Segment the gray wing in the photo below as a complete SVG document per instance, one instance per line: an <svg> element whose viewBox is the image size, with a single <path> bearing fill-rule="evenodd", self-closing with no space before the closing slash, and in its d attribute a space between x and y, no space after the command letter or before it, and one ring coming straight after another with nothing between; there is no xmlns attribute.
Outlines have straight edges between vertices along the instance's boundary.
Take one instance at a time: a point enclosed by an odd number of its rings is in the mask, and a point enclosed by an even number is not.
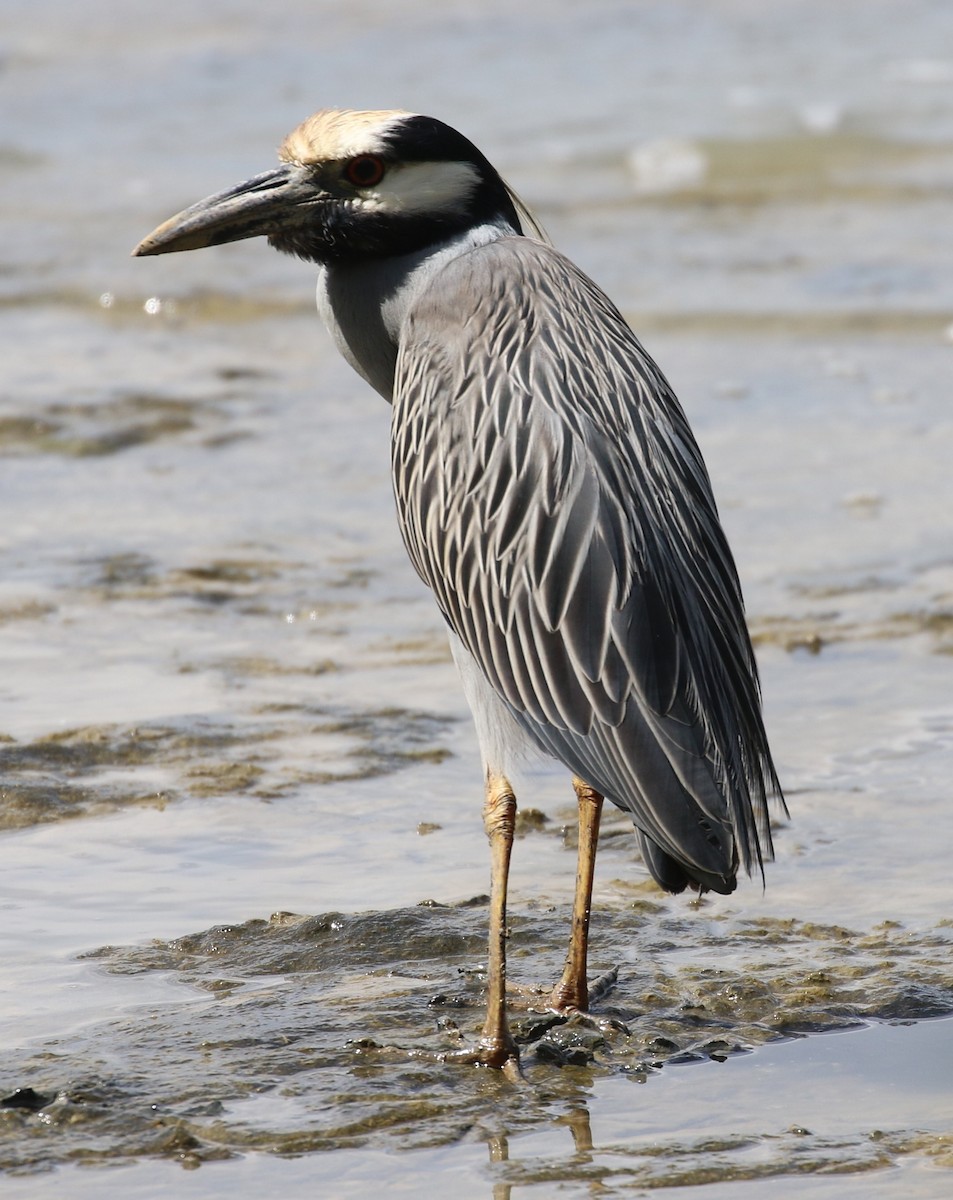
<svg viewBox="0 0 953 1200"><path fill-rule="evenodd" d="M732 890L739 858L747 869L772 854L766 797L779 791L762 723L758 683L737 574L721 528L704 463L681 409L665 380L608 298L569 261L540 243L514 236L477 249L445 265L410 312L403 330L394 398L393 466L401 529L414 566L435 595L444 616L532 740L633 816L658 881L678 891L690 878L705 887Z"/></svg>

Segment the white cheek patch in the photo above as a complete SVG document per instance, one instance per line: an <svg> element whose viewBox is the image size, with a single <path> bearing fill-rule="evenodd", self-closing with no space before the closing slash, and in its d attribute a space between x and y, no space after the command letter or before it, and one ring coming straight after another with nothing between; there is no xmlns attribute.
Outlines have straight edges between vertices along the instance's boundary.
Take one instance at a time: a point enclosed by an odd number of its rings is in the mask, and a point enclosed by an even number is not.
<svg viewBox="0 0 953 1200"><path fill-rule="evenodd" d="M480 174L474 166L461 162L422 162L396 165L390 168L381 184L364 196L362 206L366 211L389 212L410 215L421 215L440 210L463 208L479 184Z"/></svg>

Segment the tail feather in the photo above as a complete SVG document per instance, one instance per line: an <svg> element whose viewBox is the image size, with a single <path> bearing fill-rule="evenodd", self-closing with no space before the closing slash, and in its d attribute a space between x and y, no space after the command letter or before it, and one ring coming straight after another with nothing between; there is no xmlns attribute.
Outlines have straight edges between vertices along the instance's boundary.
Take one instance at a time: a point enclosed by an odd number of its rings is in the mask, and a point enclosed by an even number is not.
<svg viewBox="0 0 953 1200"><path fill-rule="evenodd" d="M660 887L673 894L681 893L688 887L693 887L702 892L710 890L725 895L732 893L736 888L737 876L735 872L722 876L694 868L690 870L683 864L664 851L641 830L637 830L643 859L651 874Z"/></svg>

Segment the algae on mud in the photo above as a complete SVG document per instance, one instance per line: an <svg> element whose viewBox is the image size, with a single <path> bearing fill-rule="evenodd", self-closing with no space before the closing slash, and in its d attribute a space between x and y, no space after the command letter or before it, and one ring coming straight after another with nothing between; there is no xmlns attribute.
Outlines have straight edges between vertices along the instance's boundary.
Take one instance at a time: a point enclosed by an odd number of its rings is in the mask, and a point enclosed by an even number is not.
<svg viewBox="0 0 953 1200"><path fill-rule="evenodd" d="M953 1013L953 929L948 924L925 934L884 927L869 934L789 920L731 920L700 907L678 915L644 902L595 914L597 956L602 963L622 962L618 983L590 1015L558 1020L541 1006L560 965L558 949L569 917L565 906L513 914L510 937L516 1036L523 1046L525 1087L439 1058L478 1035L482 1004L485 904L431 905L382 912L305 917L286 913L142 946L104 948L88 956L116 974L165 973L208 997L185 1006L98 1021L7 1063L6 1075L20 1090L0 1117L0 1169L17 1173L48 1169L53 1163L122 1161L152 1155L194 1165L254 1151L287 1156L365 1146L406 1150L495 1135L514 1138L583 1110L599 1080L622 1078L652 1086L658 1073L725 1059L771 1043L883 1021L911 1022ZM748 1135L721 1144L687 1142L673 1162L651 1164L651 1173L671 1184L694 1173L735 1178ZM873 1142L809 1143L830 1170L870 1169L896 1160L913 1133L894 1130ZM780 1145L768 1138L772 1169L796 1170L807 1146L794 1134ZM42 1100L38 1106L15 1102L28 1088Z"/></svg>

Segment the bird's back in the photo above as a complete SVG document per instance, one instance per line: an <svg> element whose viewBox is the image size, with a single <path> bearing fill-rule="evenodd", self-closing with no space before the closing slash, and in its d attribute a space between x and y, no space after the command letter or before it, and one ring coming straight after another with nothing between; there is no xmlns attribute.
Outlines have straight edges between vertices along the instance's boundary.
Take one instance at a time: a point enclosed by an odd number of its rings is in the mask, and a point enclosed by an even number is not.
<svg viewBox="0 0 953 1200"><path fill-rule="evenodd" d="M737 575L721 528L704 463L680 406L665 380L608 298L569 261L545 244L515 236L501 238L447 261L419 290L402 324L394 396L393 467L400 522L410 556L453 630L530 739L633 816L654 876L672 891L691 883L724 892L733 889L739 860L747 869L772 854L766 800L778 788L761 719L758 681Z"/></svg>

